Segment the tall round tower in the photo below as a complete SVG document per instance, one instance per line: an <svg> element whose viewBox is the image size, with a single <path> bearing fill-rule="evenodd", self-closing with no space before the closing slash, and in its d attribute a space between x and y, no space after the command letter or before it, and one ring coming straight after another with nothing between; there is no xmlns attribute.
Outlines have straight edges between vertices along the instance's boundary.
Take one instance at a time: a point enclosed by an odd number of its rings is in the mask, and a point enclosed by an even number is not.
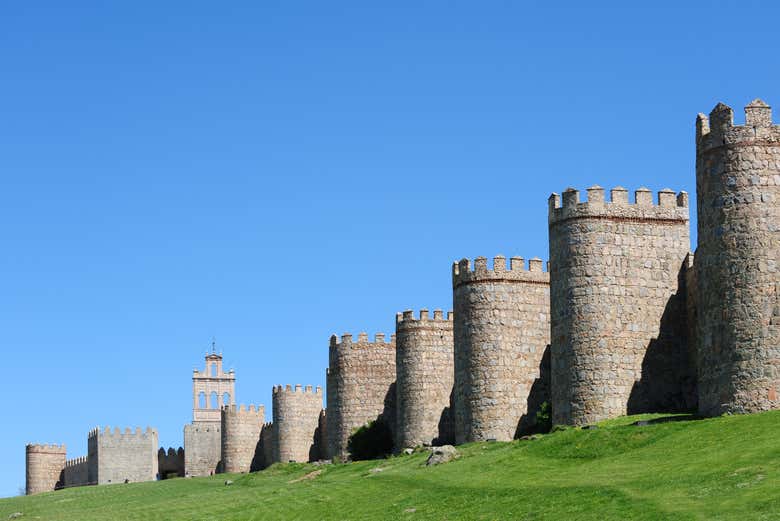
<svg viewBox="0 0 780 521"><path fill-rule="evenodd" d="M428 310L422 309L417 320L411 310L396 315L396 370L397 446L401 448L446 443L451 443L453 438L451 415L449 407L454 378L453 353L453 324L451 311L444 317L442 310L434 310L433 317L429 317Z"/></svg>
<svg viewBox="0 0 780 521"><path fill-rule="evenodd" d="M527 410L534 381L540 377L540 368L546 347L549 343L549 278L540 259L531 259L527 271L522 258L513 257L507 270L506 257L496 256L492 270L488 270L486 257L475 258L473 272L467 258L453 265L454 337L454 366L455 372L454 395L455 437L457 444L490 439L506 441L514 438L525 415L536 412Z"/></svg>
<svg viewBox="0 0 780 521"><path fill-rule="evenodd" d="M280 385L273 388L273 424L275 431L274 462L307 462L319 459L319 449L315 440L319 424L319 420L323 405L322 389L318 386L313 390L311 384L304 388L300 385L296 385L294 389L289 385L284 388Z"/></svg>
<svg viewBox="0 0 780 521"><path fill-rule="evenodd" d="M698 246L695 258L699 296L698 334L699 340L699 412L705 415L716 415L728 412L753 412L780 407L780 233L780 127L772 125L771 108L760 100L755 100L745 108L745 125L734 125L732 108L719 103L707 117L700 113L697 119L697 154L696 167L698 222Z"/></svg>
<svg viewBox="0 0 780 521"><path fill-rule="evenodd" d="M223 406L221 410L221 451L222 471L228 473L246 473L252 469L252 462L255 461L262 428L264 423L265 409L262 405L256 406L250 404L248 408L243 404L238 407L234 405Z"/></svg>
<svg viewBox="0 0 780 521"><path fill-rule="evenodd" d="M31 495L55 490L60 484L60 478L66 463L66 445L51 445L29 444L26 447L26 494Z"/></svg>
<svg viewBox="0 0 780 521"><path fill-rule="evenodd" d="M685 409L691 402L690 378L692 373L686 341L685 298L678 291L678 278L689 250L688 194L664 190L658 193L658 204L654 206L652 193L646 189L636 190L634 204L629 204L627 191L621 187L611 190L611 202L605 202L603 188L595 186L588 189L588 202L579 203L579 191L569 188L562 195L552 194L549 200L549 223L551 318L552 410L554 423L580 425L635 412Z"/></svg>
<svg viewBox="0 0 780 521"><path fill-rule="evenodd" d="M377 333L374 342L369 342L367 333L360 333L355 343L351 334L342 335L340 343L334 334L330 339L326 397L327 401L326 426L329 458L346 456L348 440L354 430L371 421L382 418L392 430L395 421L395 390L394 385L396 377L395 346L396 347L395 335L391 336L390 342L385 342L385 334Z"/></svg>

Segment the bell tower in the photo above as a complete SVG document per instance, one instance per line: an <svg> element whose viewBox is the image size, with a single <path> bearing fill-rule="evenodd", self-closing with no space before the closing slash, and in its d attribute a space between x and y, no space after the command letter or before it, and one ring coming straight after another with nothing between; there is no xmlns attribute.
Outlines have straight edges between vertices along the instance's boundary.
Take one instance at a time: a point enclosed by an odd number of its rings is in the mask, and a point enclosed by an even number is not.
<svg viewBox="0 0 780 521"><path fill-rule="evenodd" d="M212 342L212 351L205 356L205 369L201 371L195 369L193 373L193 422L220 422L220 410L223 405L235 405L235 374L233 370L224 373L222 364L223 360L222 354L216 352L215 342Z"/></svg>

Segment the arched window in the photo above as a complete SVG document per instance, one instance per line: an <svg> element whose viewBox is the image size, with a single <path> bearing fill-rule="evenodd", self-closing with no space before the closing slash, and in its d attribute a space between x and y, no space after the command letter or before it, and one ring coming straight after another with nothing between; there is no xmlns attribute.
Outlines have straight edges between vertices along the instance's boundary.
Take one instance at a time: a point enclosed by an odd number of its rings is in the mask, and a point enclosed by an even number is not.
<svg viewBox="0 0 780 521"><path fill-rule="evenodd" d="M212 377L217 377L217 366L216 362L212 362L210 366L211 372L210 370L211 376Z"/></svg>
<svg viewBox="0 0 780 521"><path fill-rule="evenodd" d="M230 398L230 394L227 392L226 391L223 395L223 405L230 405L231 403Z"/></svg>
<svg viewBox="0 0 780 521"><path fill-rule="evenodd" d="M205 392L201 391L198 396L198 406L200 409L204 409L208 407L207 401L206 394Z"/></svg>
<svg viewBox="0 0 780 521"><path fill-rule="evenodd" d="M218 394L216 391L212 391L214 392L211 392L211 404L210 408L214 409L218 409L219 408L218 401Z"/></svg>

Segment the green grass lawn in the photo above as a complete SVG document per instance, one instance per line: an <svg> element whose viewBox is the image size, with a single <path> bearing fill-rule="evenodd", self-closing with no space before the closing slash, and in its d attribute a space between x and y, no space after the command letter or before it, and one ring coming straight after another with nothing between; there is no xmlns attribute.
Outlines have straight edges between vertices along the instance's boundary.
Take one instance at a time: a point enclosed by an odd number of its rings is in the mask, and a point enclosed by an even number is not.
<svg viewBox="0 0 780 521"><path fill-rule="evenodd" d="M476 443L460 447L461 459L432 468L425 467L426 454L421 453L382 460L316 467L302 464L277 465L260 473L146 483L77 488L34 496L0 499L0 521L19 511L23 520L272 520L276 519L337 520L389 519L396 520L609 520L718 520L780 520L780 410L761 414L632 426L638 416L603 422L597 430L572 429L548 434L536 440L507 443ZM323 471L312 479L296 480L315 470ZM225 479L235 480L232 486L224 486Z"/></svg>

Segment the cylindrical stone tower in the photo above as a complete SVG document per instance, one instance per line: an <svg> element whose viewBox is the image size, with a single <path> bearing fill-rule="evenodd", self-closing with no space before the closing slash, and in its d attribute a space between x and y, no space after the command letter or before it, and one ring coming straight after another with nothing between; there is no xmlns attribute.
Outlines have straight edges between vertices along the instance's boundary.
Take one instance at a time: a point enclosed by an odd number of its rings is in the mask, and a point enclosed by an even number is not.
<svg viewBox="0 0 780 521"><path fill-rule="evenodd" d="M422 309L419 320L415 319L412 310L397 314L396 325L396 391L397 425L396 446L401 448L448 443L453 441L450 401L454 378L453 351L453 324L451 311L445 318L441 310L435 310L431 319L427 310Z"/></svg>
<svg viewBox="0 0 780 521"><path fill-rule="evenodd" d="M309 385L302 389L302 385L296 385L294 389L289 385L284 388L280 385L273 388L273 423L276 441L274 455L274 462L304 462L313 461L319 458L316 436L319 425L319 420L323 405L322 387L317 386L315 390Z"/></svg>
<svg viewBox="0 0 780 521"><path fill-rule="evenodd" d="M66 463L66 445L51 445L29 444L26 447L26 494L31 495L55 490L60 482L61 475Z"/></svg>
<svg viewBox="0 0 780 521"><path fill-rule="evenodd" d="M549 278L540 259L531 259L527 271L522 258L513 257L507 270L505 256L496 256L492 270L488 270L486 257L475 258L473 272L467 258L453 265L454 335L454 403L456 443L493 439L505 442L514 438L525 415L536 413L527 409L527 404L536 400L530 395L534 382L540 375L540 367L549 339Z"/></svg>
<svg viewBox="0 0 780 521"><path fill-rule="evenodd" d="M688 194L662 190L658 195L658 205L654 205L652 194L648 189L636 190L636 204L629 204L627 190L620 188L611 189L611 202L605 202L603 188L595 186L588 190L588 201L580 204L578 190L566 189L562 199L555 193L549 199L552 396L553 423L580 425L635 412L672 408L685 408L686 400L682 382L691 372L686 342L685 298L677 293L679 276L689 250Z"/></svg>
<svg viewBox="0 0 780 521"><path fill-rule="evenodd" d="M264 407L251 405L247 408L243 403L239 408L234 405L223 406L221 410L221 437L222 471L228 473L242 473L249 472L252 468L252 463L255 459L260 439L260 434L264 423L265 411Z"/></svg>
<svg viewBox="0 0 780 521"><path fill-rule="evenodd" d="M329 350L329 367L327 373L327 420L328 458L347 456L348 439L354 430L374 420L383 419L392 430L395 420L395 392L394 385L396 377L395 352L396 344L395 335L391 336L390 342L385 342L385 335L380 333L376 335L375 342L369 342L367 333L360 333L357 342L352 342L352 334L343 334L340 343L335 335L331 336Z"/></svg>
<svg viewBox="0 0 780 521"><path fill-rule="evenodd" d="M716 105L709 117L699 114L697 121L697 168L698 246L695 258L699 296L699 412L705 415L762 411L780 407L780 235L780 127L772 125L771 107L756 99L745 108L745 125L734 126L732 109L722 104Z"/></svg>

